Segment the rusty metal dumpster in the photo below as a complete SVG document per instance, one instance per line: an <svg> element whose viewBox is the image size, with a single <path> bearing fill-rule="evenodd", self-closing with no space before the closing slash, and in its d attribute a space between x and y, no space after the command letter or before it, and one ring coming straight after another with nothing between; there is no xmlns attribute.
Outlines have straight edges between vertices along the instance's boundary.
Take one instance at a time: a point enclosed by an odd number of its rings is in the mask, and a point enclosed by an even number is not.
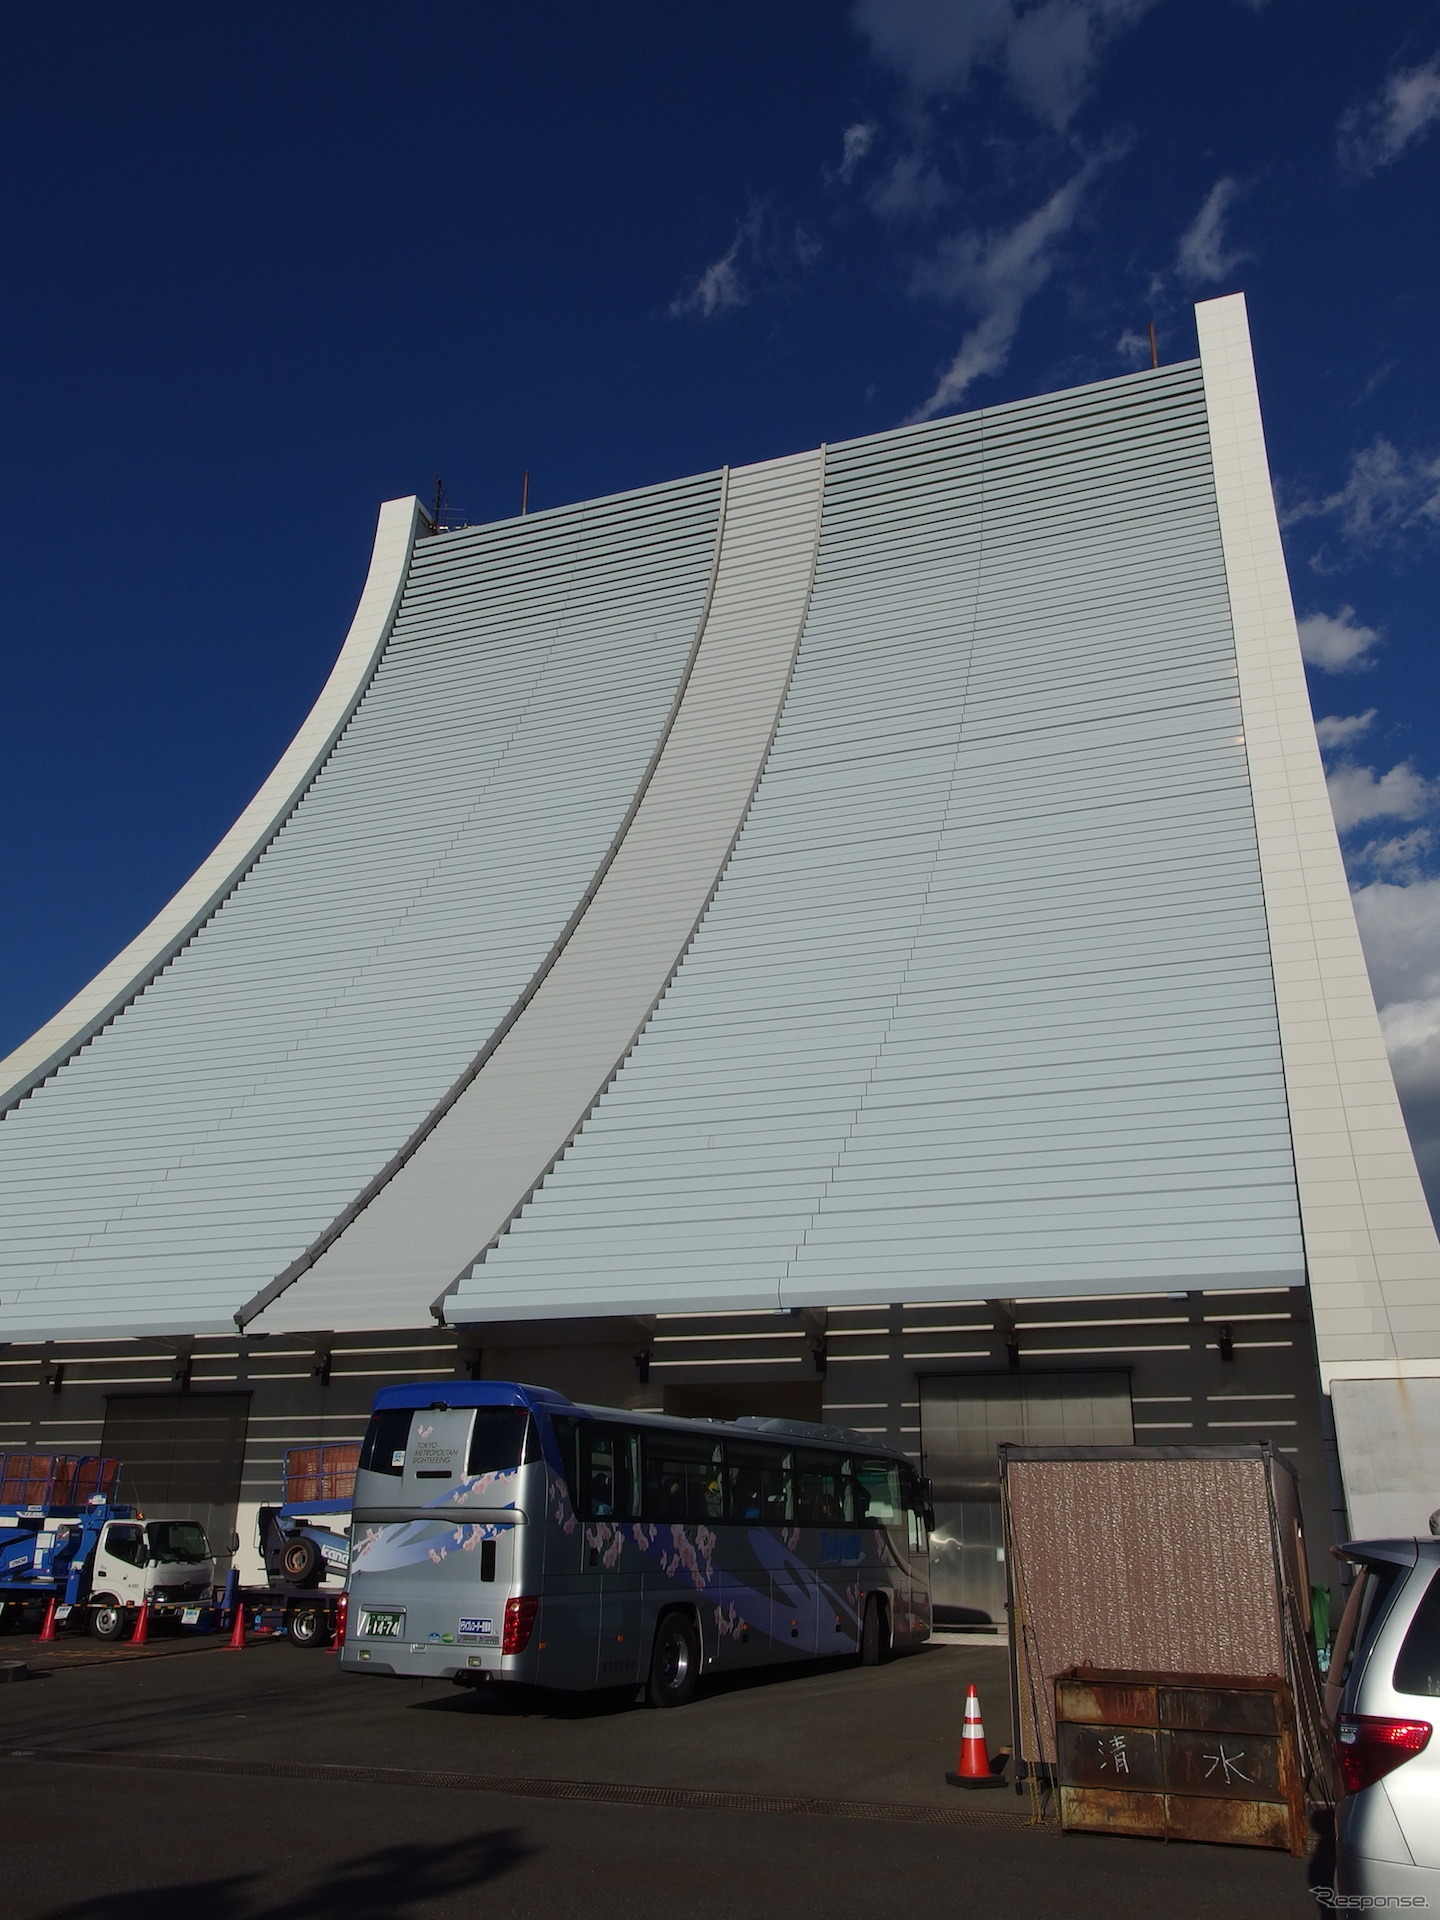
<svg viewBox="0 0 1440 1920"><path fill-rule="evenodd" d="M1282 1848L1301 1855L1308 1848L1303 1775L1296 1748L1296 1716L1288 1685L1276 1678L1150 1673L1080 1667L1054 1681L1061 1825L1067 1829Z"/></svg>

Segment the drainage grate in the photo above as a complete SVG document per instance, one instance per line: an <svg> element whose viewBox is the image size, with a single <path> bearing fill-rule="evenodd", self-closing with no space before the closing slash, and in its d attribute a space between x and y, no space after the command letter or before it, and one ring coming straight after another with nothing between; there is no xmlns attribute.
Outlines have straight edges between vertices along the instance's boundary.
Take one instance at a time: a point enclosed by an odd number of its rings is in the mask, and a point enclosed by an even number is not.
<svg viewBox="0 0 1440 1920"><path fill-rule="evenodd" d="M210 1774L223 1777L277 1778L386 1787L421 1787L549 1799L734 1812L763 1813L1005 1831L1059 1832L1055 1826L1034 1827L1023 1814L966 1808L848 1801L785 1795L478 1774L210 1756L48 1748L8 1750L8 1759L85 1766Z"/></svg>

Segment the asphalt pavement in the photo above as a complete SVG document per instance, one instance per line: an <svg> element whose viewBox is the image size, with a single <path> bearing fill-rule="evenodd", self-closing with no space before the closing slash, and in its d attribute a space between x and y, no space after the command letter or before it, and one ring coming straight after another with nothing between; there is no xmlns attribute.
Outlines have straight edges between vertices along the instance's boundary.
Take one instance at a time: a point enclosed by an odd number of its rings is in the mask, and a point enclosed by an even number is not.
<svg viewBox="0 0 1440 1920"><path fill-rule="evenodd" d="M623 1695L471 1694L441 1683L340 1675L329 1655L264 1641L237 1653L215 1645L180 1657L51 1666L48 1676L0 1689L0 1790L6 1920L152 1920L156 1910L225 1920L440 1920L440 1916L548 1917L794 1915L871 1916L896 1908L911 1920L971 1909L992 1916L1163 1915L1165 1920L1309 1920L1306 1864L1269 1852L1072 1835L1029 1823L1029 1800L1008 1790L964 1795L943 1778L955 1764L966 1681L978 1684L991 1746L1009 1744L1004 1649L940 1644L877 1669L817 1666L708 1687L685 1709L658 1713ZM43 1669L46 1651L8 1637L2 1652Z"/></svg>

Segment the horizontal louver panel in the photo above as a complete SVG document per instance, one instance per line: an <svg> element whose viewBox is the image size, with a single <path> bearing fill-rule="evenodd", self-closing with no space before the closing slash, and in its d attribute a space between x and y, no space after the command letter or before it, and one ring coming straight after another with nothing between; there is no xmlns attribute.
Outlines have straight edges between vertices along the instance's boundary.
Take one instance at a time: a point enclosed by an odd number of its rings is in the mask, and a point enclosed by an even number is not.
<svg viewBox="0 0 1440 1920"><path fill-rule="evenodd" d="M1299 1282L1303 1267L1275 1008L1199 370L1190 366L831 450L815 593L791 690L765 776L718 895L666 999L562 1162L462 1290L469 1314L815 1304L837 1301Z"/></svg>
<svg viewBox="0 0 1440 1920"><path fill-rule="evenodd" d="M318 778L262 857L179 957L87 1047L0 1123L0 1327L74 1331L222 1322L306 1248L403 1144L504 1020L576 908L623 822L674 705L710 583L719 501L718 475L419 543L392 636L368 690Z"/></svg>

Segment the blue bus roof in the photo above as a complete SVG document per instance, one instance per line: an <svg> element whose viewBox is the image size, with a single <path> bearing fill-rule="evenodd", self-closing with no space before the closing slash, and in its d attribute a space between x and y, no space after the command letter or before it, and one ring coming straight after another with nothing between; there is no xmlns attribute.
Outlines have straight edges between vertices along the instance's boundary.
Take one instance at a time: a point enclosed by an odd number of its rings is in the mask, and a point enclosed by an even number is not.
<svg viewBox="0 0 1440 1920"><path fill-rule="evenodd" d="M389 1409L423 1409L439 1404L449 1407L520 1406L528 1409L578 1413L579 1409L566 1397L551 1389L503 1381L473 1381L433 1380L386 1387L378 1390L373 1403L374 1412Z"/></svg>

